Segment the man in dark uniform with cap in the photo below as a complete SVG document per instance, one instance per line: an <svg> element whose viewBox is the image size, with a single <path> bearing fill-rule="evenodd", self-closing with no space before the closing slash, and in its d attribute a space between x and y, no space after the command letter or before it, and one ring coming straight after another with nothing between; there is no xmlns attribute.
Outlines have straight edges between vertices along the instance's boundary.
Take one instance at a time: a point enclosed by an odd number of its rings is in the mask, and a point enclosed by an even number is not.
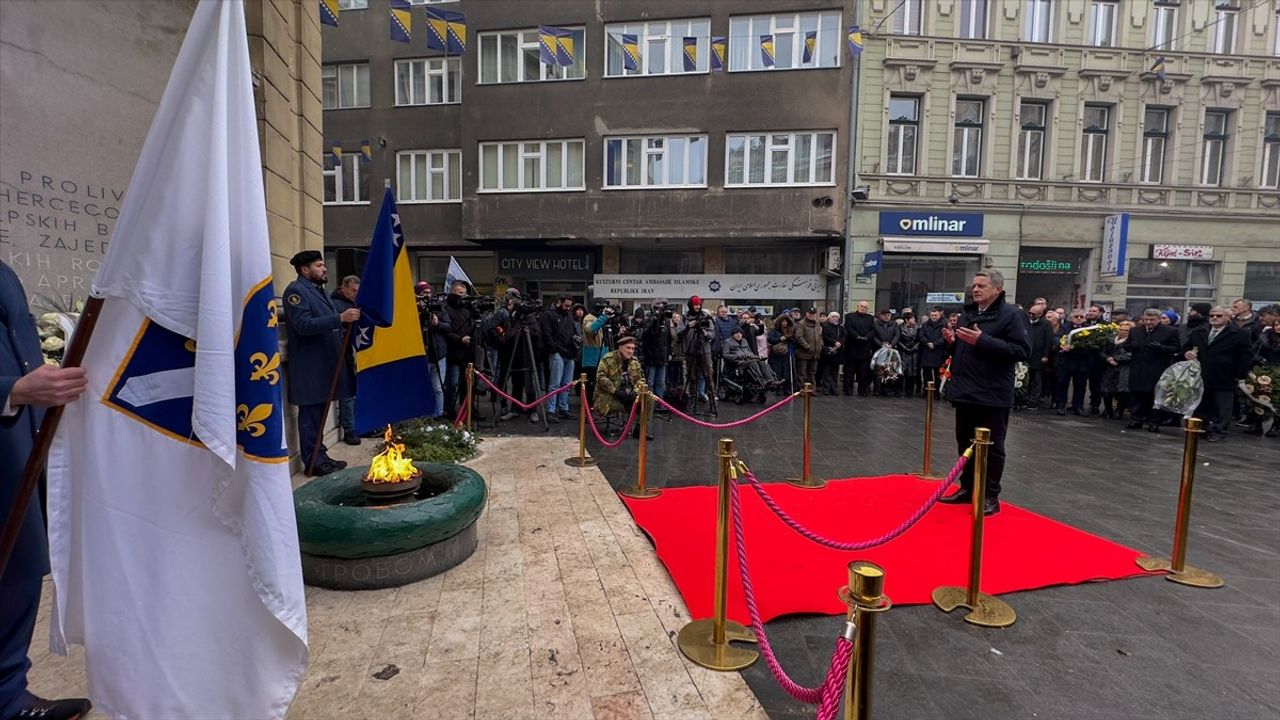
<svg viewBox="0 0 1280 720"><path fill-rule="evenodd" d="M299 276L286 287L283 296L288 348L288 401L298 407L299 446L305 474L314 476L325 475L347 466L345 462L331 460L323 444L316 448L328 401L350 398L354 392L347 373L340 373L333 398L329 398L329 389L339 362L345 362L342 351L343 323L355 323L360 317L360 310L354 307L339 312L323 288L327 278L327 269L322 254L314 249L296 253L290 261Z"/></svg>
<svg viewBox="0 0 1280 720"><path fill-rule="evenodd" d="M22 471L32 450L45 408L62 405L78 398L87 384L84 368L61 368L44 364L38 333L17 275L7 264L0 260L0 518L5 517L17 499ZM84 699L44 700L27 692L28 652L34 632L44 576L49 570L47 541L40 502L34 496L27 506L12 554L0 577L0 718L58 720L73 720L90 711L90 702Z"/></svg>

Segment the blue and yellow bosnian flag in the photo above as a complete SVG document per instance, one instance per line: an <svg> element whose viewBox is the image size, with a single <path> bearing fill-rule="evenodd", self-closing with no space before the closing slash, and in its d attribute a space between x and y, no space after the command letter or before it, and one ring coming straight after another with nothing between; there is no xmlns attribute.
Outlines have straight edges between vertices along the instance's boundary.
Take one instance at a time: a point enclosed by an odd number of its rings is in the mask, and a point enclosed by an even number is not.
<svg viewBox="0 0 1280 720"><path fill-rule="evenodd" d="M367 139L362 140L360 149L362 164L368 165L372 159L372 149L370 141Z"/></svg>
<svg viewBox="0 0 1280 720"><path fill-rule="evenodd" d="M463 54L465 50L467 31L465 14L459 12L432 8L425 9L427 20L427 44L428 48L451 54Z"/></svg>
<svg viewBox="0 0 1280 720"><path fill-rule="evenodd" d="M1161 55L1156 57L1150 71L1156 74L1157 78L1161 81L1166 80L1166 71L1165 56Z"/></svg>
<svg viewBox="0 0 1280 720"><path fill-rule="evenodd" d="M355 422L357 433L363 433L403 420L437 413L422 336L408 257L393 193L388 187L377 221L356 302L362 314L353 343L356 351L357 387Z"/></svg>
<svg viewBox="0 0 1280 720"><path fill-rule="evenodd" d="M814 59L817 34L817 30L813 30L804 32L804 45L802 61L805 65L811 63Z"/></svg>
<svg viewBox="0 0 1280 720"><path fill-rule="evenodd" d="M710 43L711 51L710 63L712 71L723 71L727 65L727 38L723 36L713 36Z"/></svg>
<svg viewBox="0 0 1280 720"><path fill-rule="evenodd" d="M339 23L339 0L320 0L319 5L320 20L322 24L337 27Z"/></svg>
<svg viewBox="0 0 1280 720"><path fill-rule="evenodd" d="M409 0L390 0L389 20L391 40L406 43L411 42L411 17Z"/></svg>
<svg viewBox="0 0 1280 720"><path fill-rule="evenodd" d="M336 166L342 166L342 160L343 150L340 144L333 144L331 147L331 155Z"/></svg>
<svg viewBox="0 0 1280 720"><path fill-rule="evenodd" d="M575 60L574 44L571 30L552 26L540 26L539 31L540 59L543 64L568 67L573 65Z"/></svg>
<svg viewBox="0 0 1280 720"><path fill-rule="evenodd" d="M760 36L760 45L762 65L767 68L771 68L775 67L775 53L774 36L771 34L765 34Z"/></svg>
<svg viewBox="0 0 1280 720"><path fill-rule="evenodd" d="M683 68L685 72L694 72L697 68L697 37L686 36L682 38L683 54Z"/></svg>
<svg viewBox="0 0 1280 720"><path fill-rule="evenodd" d="M630 71L638 71L640 68L640 50L637 35L633 34L620 34L623 51L623 61L624 69Z"/></svg>
<svg viewBox="0 0 1280 720"><path fill-rule="evenodd" d="M848 46L852 57L856 57L862 53L864 46L864 41L861 29L859 25L853 25L848 28L846 36Z"/></svg>

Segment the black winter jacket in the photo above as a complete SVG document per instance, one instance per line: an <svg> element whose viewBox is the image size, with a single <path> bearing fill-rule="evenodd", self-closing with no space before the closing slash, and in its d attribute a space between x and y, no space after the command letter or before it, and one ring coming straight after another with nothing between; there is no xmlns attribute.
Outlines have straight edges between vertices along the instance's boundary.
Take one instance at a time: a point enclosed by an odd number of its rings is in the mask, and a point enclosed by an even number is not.
<svg viewBox="0 0 1280 720"><path fill-rule="evenodd" d="M1251 333L1228 323L1211 344L1207 341L1212 328L1206 324L1193 330L1182 350L1196 349L1205 390L1230 390L1237 387L1237 381L1246 377L1253 364L1254 356Z"/></svg>
<svg viewBox="0 0 1280 720"><path fill-rule="evenodd" d="M1006 303L1003 291L985 311L980 311L976 303L965 305L960 315L958 328L979 328L982 333L975 344L971 345L956 337L951 368L952 376L946 387L947 399L954 403L966 403L1005 408L1012 407L1014 399L1014 379L1016 362L1027 362L1030 354L1029 324L1025 313L1014 306Z"/></svg>
<svg viewBox="0 0 1280 720"><path fill-rule="evenodd" d="M875 319L869 314L852 312L845 315L844 322L847 333L846 358L850 360L869 360L879 345L875 340Z"/></svg>
<svg viewBox="0 0 1280 720"><path fill-rule="evenodd" d="M921 368L941 368L945 362L948 354L948 348L943 333L946 323L946 319L940 319L936 321L930 319L920 326L919 336L921 345L920 354ZM928 347L929 342L934 344L933 348Z"/></svg>
<svg viewBox="0 0 1280 720"><path fill-rule="evenodd" d="M555 353L566 359L572 359L576 357L581 338L578 334L577 326L570 312L554 308L543 312L539 319L540 332L544 349L548 356Z"/></svg>

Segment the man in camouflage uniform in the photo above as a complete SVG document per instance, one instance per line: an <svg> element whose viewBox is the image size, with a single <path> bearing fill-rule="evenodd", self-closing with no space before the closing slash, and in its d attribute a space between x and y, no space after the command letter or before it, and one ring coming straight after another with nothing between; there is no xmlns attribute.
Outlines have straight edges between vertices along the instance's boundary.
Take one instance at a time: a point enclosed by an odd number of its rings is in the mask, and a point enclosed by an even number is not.
<svg viewBox="0 0 1280 720"><path fill-rule="evenodd" d="M617 340L617 349L608 353L601 359L597 372L593 409L603 417L611 412L627 415L636 396L636 387L645 377L639 361L635 358L636 350L636 339L630 336L623 336ZM635 430L638 434L638 423Z"/></svg>

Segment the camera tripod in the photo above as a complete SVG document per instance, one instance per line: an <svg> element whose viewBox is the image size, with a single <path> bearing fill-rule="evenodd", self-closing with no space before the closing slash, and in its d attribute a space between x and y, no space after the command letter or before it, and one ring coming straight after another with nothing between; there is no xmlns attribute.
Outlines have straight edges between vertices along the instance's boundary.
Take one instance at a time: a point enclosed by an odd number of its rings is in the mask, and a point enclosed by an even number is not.
<svg viewBox="0 0 1280 720"><path fill-rule="evenodd" d="M496 385L523 402L542 396L543 392L540 377L540 370L533 348L530 328L522 323L513 337L510 356L501 365L501 375ZM490 429L496 429L499 416L498 397L495 392L491 401L493 414ZM549 430L545 407L538 406L532 410L540 416L544 432ZM523 380L520 398L514 391L514 372L520 373ZM524 359L523 367L515 368L517 356ZM516 411L518 407L512 406L511 411ZM533 389L532 396L528 391Z"/></svg>

